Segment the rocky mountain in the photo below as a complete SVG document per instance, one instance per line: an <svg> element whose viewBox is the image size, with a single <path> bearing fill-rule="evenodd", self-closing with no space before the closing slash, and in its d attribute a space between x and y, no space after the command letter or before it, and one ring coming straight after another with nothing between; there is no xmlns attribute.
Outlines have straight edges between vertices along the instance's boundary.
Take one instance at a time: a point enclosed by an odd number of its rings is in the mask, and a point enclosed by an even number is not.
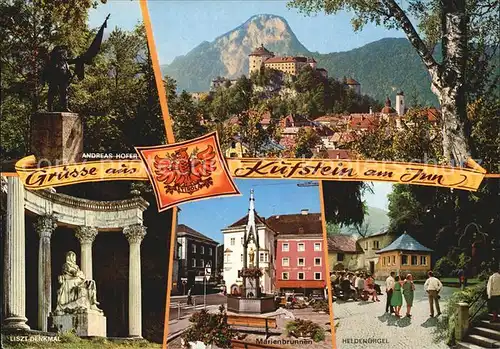
<svg viewBox="0 0 500 349"><path fill-rule="evenodd" d="M176 57L171 64L162 66L162 72L177 80L179 89L184 89L188 91L203 91L209 89L210 81L218 76L222 76L230 78L236 78L248 72L248 56L254 49L262 44L271 51L278 55L306 55L310 53L299 41L284 18L267 14L254 16L238 27L218 37L212 42L203 42L185 55Z"/></svg>
<svg viewBox="0 0 500 349"><path fill-rule="evenodd" d="M437 100L430 90L430 80L419 58L407 40L402 38L389 38L380 40L350 51L324 54L310 52L297 38L284 18L275 15L264 14L254 16L238 27L218 37L212 42L203 42L185 55L175 58L171 64L162 66L162 72L177 80L179 90L184 89L193 92L209 90L211 80L219 76L235 78L248 73L248 54L254 49L262 44L277 55L300 55L313 56L318 62L318 67L326 68L330 76L341 79L345 76L352 77L361 83L362 94L367 94L383 102L387 95L394 97L399 90L403 90L410 102L418 102L422 104L436 104Z"/></svg>

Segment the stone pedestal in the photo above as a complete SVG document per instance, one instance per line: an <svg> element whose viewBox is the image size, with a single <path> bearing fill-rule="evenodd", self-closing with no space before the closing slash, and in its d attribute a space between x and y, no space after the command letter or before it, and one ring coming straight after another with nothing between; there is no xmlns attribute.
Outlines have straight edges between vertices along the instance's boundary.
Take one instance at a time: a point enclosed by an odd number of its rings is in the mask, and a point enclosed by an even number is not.
<svg viewBox="0 0 500 349"><path fill-rule="evenodd" d="M90 312L82 313L56 315L52 315L52 322L59 332L66 332L74 329L76 335L82 337L88 337L92 336L102 337L106 337L106 317L98 312Z"/></svg>
<svg viewBox="0 0 500 349"><path fill-rule="evenodd" d="M38 161L45 160L42 166L48 166L47 161L52 165L65 164L77 162L81 160L83 149L83 124L79 115L75 113L61 112L39 112L32 117L31 122L31 153L35 155Z"/></svg>

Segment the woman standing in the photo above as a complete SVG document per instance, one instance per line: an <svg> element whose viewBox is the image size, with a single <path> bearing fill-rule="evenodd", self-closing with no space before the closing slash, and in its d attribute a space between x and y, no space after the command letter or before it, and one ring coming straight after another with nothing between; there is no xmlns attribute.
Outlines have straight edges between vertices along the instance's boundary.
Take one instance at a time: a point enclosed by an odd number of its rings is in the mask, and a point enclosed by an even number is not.
<svg viewBox="0 0 500 349"><path fill-rule="evenodd" d="M413 303L414 296L415 286L413 282L413 278L411 274L408 274L402 288L403 288L403 294L407 306L407 310L406 315L407 317L411 318L411 310Z"/></svg>
<svg viewBox="0 0 500 349"><path fill-rule="evenodd" d="M391 297L391 305L394 309L395 315L397 317L402 317L400 316L400 312L402 305L402 287L403 283L399 275L395 277L395 283L393 293Z"/></svg>

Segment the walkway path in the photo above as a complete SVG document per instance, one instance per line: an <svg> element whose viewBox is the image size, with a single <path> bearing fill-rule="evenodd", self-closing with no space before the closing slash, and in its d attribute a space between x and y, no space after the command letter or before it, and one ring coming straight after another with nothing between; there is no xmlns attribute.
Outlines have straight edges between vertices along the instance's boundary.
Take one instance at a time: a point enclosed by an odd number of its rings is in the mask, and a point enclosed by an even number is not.
<svg viewBox="0 0 500 349"><path fill-rule="evenodd" d="M417 285L411 319L406 317L398 319L394 316L385 313L385 304L386 298L385 294L380 297L381 302L335 302L333 306L336 329L335 333L337 349L369 349L385 348L426 349L446 349L450 348L444 343L434 343L433 333L440 318L429 318L429 305L427 297L422 285ZM441 293L440 307L443 313L447 298L458 289L445 287ZM402 314L406 314L406 307L403 300ZM371 339L376 341L369 343L365 341ZM360 340L365 342L360 344Z"/></svg>

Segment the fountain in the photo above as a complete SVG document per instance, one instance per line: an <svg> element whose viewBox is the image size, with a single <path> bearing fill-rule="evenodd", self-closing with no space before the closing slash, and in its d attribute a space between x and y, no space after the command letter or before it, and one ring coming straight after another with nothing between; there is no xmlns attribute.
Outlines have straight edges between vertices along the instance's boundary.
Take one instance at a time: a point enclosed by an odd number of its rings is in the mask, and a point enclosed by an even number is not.
<svg viewBox="0 0 500 349"><path fill-rule="evenodd" d="M243 265L242 269L238 271L238 278L242 278L241 296L228 295L227 300L227 305L228 311L238 313L259 313L274 312L276 308L273 295L267 295L262 293L260 283L260 279L263 274L259 266L259 252L260 248L259 241L259 236L256 228L255 219L255 202L253 189L251 189L248 219L247 225L244 233L243 244Z"/></svg>

